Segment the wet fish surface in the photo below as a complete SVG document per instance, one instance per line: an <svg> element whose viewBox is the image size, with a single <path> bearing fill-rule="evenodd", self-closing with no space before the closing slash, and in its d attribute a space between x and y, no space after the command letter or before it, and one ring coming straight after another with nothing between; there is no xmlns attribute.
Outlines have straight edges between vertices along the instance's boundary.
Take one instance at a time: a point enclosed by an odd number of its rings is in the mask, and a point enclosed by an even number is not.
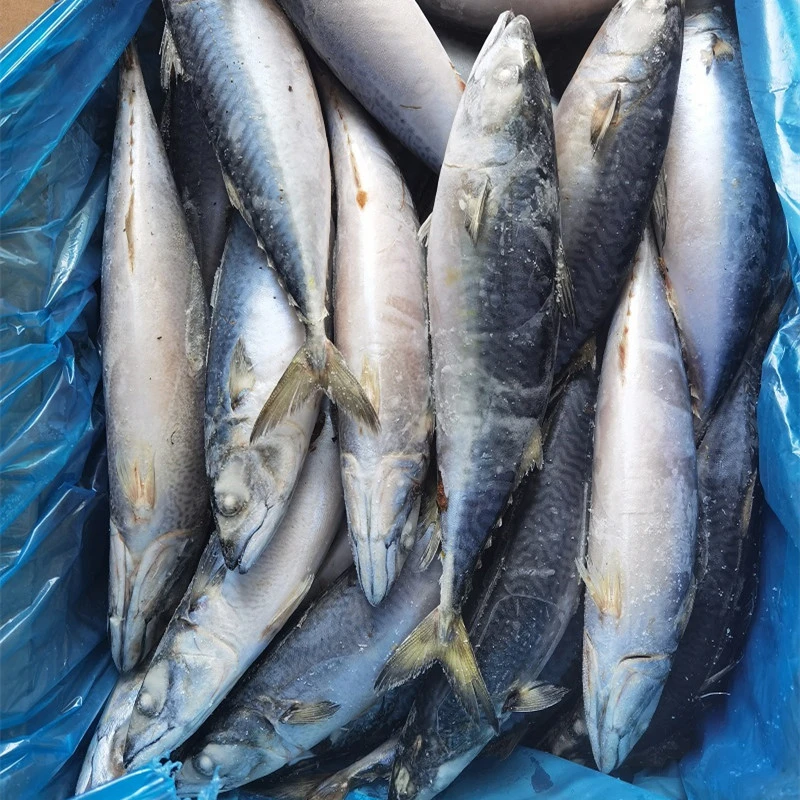
<svg viewBox="0 0 800 800"><path fill-rule="evenodd" d="M120 65L119 103L104 231L101 298L103 374L107 424L111 519L109 630L113 659L122 672L133 668L151 653L192 576L209 531L208 487L204 469L202 412L208 320L199 267L156 121L148 100L136 51L132 45L123 55Z"/></svg>
<svg viewBox="0 0 800 800"><path fill-rule="evenodd" d="M366 115L332 75L321 72L318 78L329 134L336 185L337 227L334 291L334 323L337 346L355 372L378 415L381 429L377 433L344 416L340 419L339 432L343 488L354 558L363 590L371 604L379 604L391 588L414 542L424 479L427 471L433 424L425 290L425 253L417 237L419 223L405 181Z"/></svg>
<svg viewBox="0 0 800 800"><path fill-rule="evenodd" d="M438 500L443 547L442 603L397 652L380 677L380 686L390 687L440 661L466 707L476 717L480 706L491 718L493 705L478 674L460 612L474 568L488 535L504 508L520 472L526 471L541 455L539 428L550 390L559 314L558 298L566 286L557 264L561 247L558 212L558 192L550 94L528 20L508 13L499 19L477 59L455 121L438 187L428 242L428 293L433 361L433 386L436 414L436 452L439 475Z"/></svg>
<svg viewBox="0 0 800 800"><path fill-rule="evenodd" d="M299 623L240 683L202 730L195 752L185 759L177 778L181 792L198 792L218 769L223 790L236 787L269 774L309 751L332 734L373 707L379 697L372 684L391 651L437 603L441 570L436 560L422 572L417 564L428 542L422 538L386 600L375 608L367 602L353 569L318 600Z"/></svg>
<svg viewBox="0 0 800 800"><path fill-rule="evenodd" d="M517 499L502 525L509 528L485 586L471 609L469 634L498 719L505 724L515 712L541 711L558 702L567 690L541 681L542 672L573 618L583 590L576 562L584 557L591 471L592 440L597 384L593 363L587 365L566 385L547 423L543 469L528 476L516 491ZM488 719L476 724L467 716L443 676L428 681L417 699L400 738L390 793L390 798L428 800L445 789L496 734Z"/></svg>
<svg viewBox="0 0 800 800"><path fill-rule="evenodd" d="M204 124L195 104L188 81L171 74L162 123L168 155L201 271L206 297L210 300L215 274L221 262L231 213L231 208L222 172Z"/></svg>
<svg viewBox="0 0 800 800"><path fill-rule="evenodd" d="M485 33L489 32L500 14L510 10L528 18L536 35L558 33L601 19L614 5L614 0L417 0L422 9L434 18Z"/></svg>
<svg viewBox="0 0 800 800"><path fill-rule="evenodd" d="M575 316L561 325L555 371L564 368L580 345L611 316L642 236L666 150L678 82L683 36L682 0L621 0L609 14L560 99L555 118L563 238L567 264L574 284Z"/></svg>
<svg viewBox="0 0 800 800"><path fill-rule="evenodd" d="M604 355L597 406L590 526L584 579L586 586L583 689L587 727L599 770L609 772L622 763L651 720L692 608L698 502L696 457L689 391L679 340L659 269L654 238L648 229L638 251L632 273L614 317Z"/></svg>
<svg viewBox="0 0 800 800"><path fill-rule="evenodd" d="M702 429L741 361L766 284L769 253L771 179L745 81L738 39L734 28L720 8L712 8L687 16L682 64L672 128L664 164L667 192L668 225L662 255L668 276L671 303L676 315L687 358L687 367L697 416Z"/></svg>
<svg viewBox="0 0 800 800"><path fill-rule="evenodd" d="M298 30L342 82L374 117L433 170L438 171L441 167L448 138L464 86L428 21L413 0L384 0L378 4L371 0L280 0L282 6Z"/></svg>
<svg viewBox="0 0 800 800"><path fill-rule="evenodd" d="M331 169L323 119L310 68L294 30L274 0L165 0L165 9L180 72L187 77L222 168L231 202L250 226L270 258L307 332L306 339L265 405L252 433L255 438L280 423L286 416L315 397L322 389L343 409L371 427L377 427L376 415L360 386L327 336L331 233Z"/></svg>
<svg viewBox="0 0 800 800"><path fill-rule="evenodd" d="M341 524L343 501L338 469L338 450L328 409L315 437L289 511L267 550L246 574L227 570L217 536L209 542L197 572L156 651L138 696L129 727L125 749L125 767L136 767L168 754L195 732L284 625L310 588L316 571Z"/></svg>
<svg viewBox="0 0 800 800"><path fill-rule="evenodd" d="M214 295L208 359L205 418L207 472L211 482L213 508L221 549L227 565L245 572L251 568L278 529L286 513L302 469L319 412L320 394L290 413L273 428L253 439L251 433L263 406L305 339L302 325L297 318L269 260L246 223L237 213L232 223Z"/></svg>

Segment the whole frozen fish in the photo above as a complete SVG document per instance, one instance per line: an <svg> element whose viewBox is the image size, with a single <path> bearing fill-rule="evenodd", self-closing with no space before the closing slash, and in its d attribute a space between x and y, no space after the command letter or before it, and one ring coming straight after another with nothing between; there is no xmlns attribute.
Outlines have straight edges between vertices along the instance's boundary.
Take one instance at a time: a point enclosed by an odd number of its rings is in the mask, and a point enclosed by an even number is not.
<svg viewBox="0 0 800 800"><path fill-rule="evenodd" d="M196 575L176 612L154 656L138 696L128 731L125 752L125 767L136 767L168 754L195 732L279 631L302 600L340 524L344 505L338 468L338 449L328 411L324 411L324 420L312 445L290 508L266 552L245 575L226 568L217 536L213 537L203 555Z"/></svg>
<svg viewBox="0 0 800 800"><path fill-rule="evenodd" d="M659 268L653 236L648 229L638 251L632 272L613 320L604 355L597 408L589 542L584 577L586 585L583 692L587 724L595 759L600 770L608 773L622 763L648 725L657 704L692 607L697 515L697 474L690 398L680 345Z"/></svg>
<svg viewBox="0 0 800 800"><path fill-rule="evenodd" d="M337 227L334 290L334 323L337 346L356 373L378 415L380 430L375 432L344 416L339 427L342 475L348 523L359 580L368 600L374 605L382 601L391 588L414 542L424 479L427 471L433 424L430 391L430 365L426 311L424 251L417 237L419 225L407 185L366 115L332 75L320 74L318 81L328 128L336 185Z"/></svg>
<svg viewBox="0 0 800 800"><path fill-rule="evenodd" d="M652 203L667 144L678 81L683 33L683 0L620 0L601 27L561 98L555 116L563 240L567 264L573 280L575 315L561 325L555 371L564 367L584 341L611 315L639 244Z"/></svg>
<svg viewBox="0 0 800 800"><path fill-rule="evenodd" d="M566 279L557 265L561 248L558 209L558 192L550 94L528 20L506 13L499 19L477 59L455 121L440 178L430 228L428 259L428 292L433 359L433 385L437 426L438 500L444 556L440 605L396 652L379 679L382 688L395 685L440 661L465 707L476 717L480 706L491 720L494 708L477 670L460 611L478 557L518 478L541 457L540 423L550 390L558 322L557 295L566 300Z"/></svg>
<svg viewBox="0 0 800 800"><path fill-rule="evenodd" d="M486 33L490 30L500 14L509 10L528 18L536 35L558 33L600 19L613 7L615 0L416 0L424 11L442 22L452 23Z"/></svg>
<svg viewBox="0 0 800 800"><path fill-rule="evenodd" d="M514 506L504 520L505 538L475 602L470 599L469 636L500 724L508 722L514 712L537 712L556 704L568 690L542 681L541 674L575 614L583 590L576 563L584 557L592 457L592 439L597 383L593 364L585 364L563 390L547 422L543 469L528 476L517 490ZM471 721L443 677L428 681L419 694L401 735L393 772L390 797L396 800L428 800L443 791L497 733L489 720Z"/></svg>
<svg viewBox="0 0 800 800"><path fill-rule="evenodd" d="M79 795L122 776L126 772L123 763L123 752L128 726L135 702L147 670L147 665L141 665L135 669L120 675L97 723L85 757L75 790L75 795Z"/></svg>
<svg viewBox="0 0 800 800"><path fill-rule="evenodd" d="M450 131L464 86L428 21L413 0L279 0L286 13L303 36L342 82L375 118L431 168L438 171L441 166Z"/></svg>
<svg viewBox="0 0 800 800"><path fill-rule="evenodd" d="M201 271L206 297L210 300L215 274L221 262L231 213L231 208L222 172L205 126L194 101L188 81L171 74L162 122L169 159Z"/></svg>
<svg viewBox="0 0 800 800"><path fill-rule="evenodd" d="M683 55L675 111L664 164L667 193L667 226L662 255L667 272L670 301L677 318L687 358L687 368L696 411L701 429L740 363L767 280L770 220L770 175L746 86L737 34L720 8L709 8L686 18Z"/></svg>
<svg viewBox="0 0 800 800"><path fill-rule="evenodd" d="M121 671L131 670L152 651L190 580L209 532L209 497L204 467L202 410L208 319L200 272L161 136L148 100L135 47L130 46L121 58L119 102L104 232L101 296L103 373L106 410L111 516L109 631L113 658Z"/></svg>
<svg viewBox="0 0 800 800"><path fill-rule="evenodd" d="M379 424L373 408L326 332L331 236L331 179L329 154L322 115L308 63L293 29L274 0L164 0L165 11L174 45L165 46L165 54L176 53L179 63L176 69L186 76L220 162L232 204L239 210L270 258L306 330L306 339L262 410L253 431L254 440L323 390L344 411L374 429Z"/></svg>
<svg viewBox="0 0 800 800"><path fill-rule="evenodd" d="M303 466L319 411L320 395L291 412L273 428L251 440L252 429L263 406L304 340L303 329L254 234L237 213L233 219L213 299L206 394L206 461L219 540L227 567L245 572L251 568L282 522Z"/></svg>
<svg viewBox="0 0 800 800"><path fill-rule="evenodd" d="M381 606L369 605L358 583L355 570L349 572L311 607L303 619L239 684L200 732L194 753L185 759L177 778L180 792L194 793L202 789L218 768L222 789L230 789L274 772L307 752L371 708L379 697L372 684L391 651L438 602L440 569L437 559L422 572L417 564L428 543L429 536L418 541L410 560Z"/></svg>

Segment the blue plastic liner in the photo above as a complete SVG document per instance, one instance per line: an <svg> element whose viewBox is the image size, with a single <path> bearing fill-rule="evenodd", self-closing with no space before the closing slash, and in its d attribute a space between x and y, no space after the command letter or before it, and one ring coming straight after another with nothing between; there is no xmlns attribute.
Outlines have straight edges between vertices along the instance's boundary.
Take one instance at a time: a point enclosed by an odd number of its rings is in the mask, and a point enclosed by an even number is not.
<svg viewBox="0 0 800 800"><path fill-rule="evenodd" d="M0 470L0 793L13 799L70 797L92 726L116 679L106 640L108 513L100 361L96 343L101 234L116 91L114 64L146 14L150 0L61 0L0 53ZM520 749L504 762L478 760L443 796L444 800L602 798L625 800L800 797L800 380L800 4L795 0L737 0L736 7L751 98L789 229L789 260L796 287L765 361L759 411L762 482L773 513L767 513L759 602L744 657L734 676L729 697L705 722L703 747L660 775L639 776L632 786L545 754ZM168 767L145 768L84 796L96 800L177 800Z"/></svg>

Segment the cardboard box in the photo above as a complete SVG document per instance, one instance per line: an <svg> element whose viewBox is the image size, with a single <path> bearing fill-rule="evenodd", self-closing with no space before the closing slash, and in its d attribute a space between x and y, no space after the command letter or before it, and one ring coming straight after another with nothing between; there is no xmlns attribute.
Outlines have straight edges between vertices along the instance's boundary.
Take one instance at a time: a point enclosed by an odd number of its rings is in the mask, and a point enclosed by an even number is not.
<svg viewBox="0 0 800 800"><path fill-rule="evenodd" d="M0 47L4 46L20 32L48 7L53 4L54 0L0 0Z"/></svg>

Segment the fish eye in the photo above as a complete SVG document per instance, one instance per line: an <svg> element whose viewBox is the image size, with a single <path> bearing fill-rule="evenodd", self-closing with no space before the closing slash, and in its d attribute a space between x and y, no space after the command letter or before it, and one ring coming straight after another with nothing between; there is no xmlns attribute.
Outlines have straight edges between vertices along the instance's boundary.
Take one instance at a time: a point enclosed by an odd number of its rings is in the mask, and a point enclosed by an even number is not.
<svg viewBox="0 0 800 800"><path fill-rule="evenodd" d="M203 775L208 777L212 777L215 767L215 762L208 754L202 753L192 759L196 770Z"/></svg>
<svg viewBox="0 0 800 800"><path fill-rule="evenodd" d="M222 516L229 517L237 515L244 508L245 500L241 497L232 493L226 493L215 497L215 505L218 511Z"/></svg>
<svg viewBox="0 0 800 800"><path fill-rule="evenodd" d="M494 81L502 87L515 85L519 83L520 77L520 69L517 65L507 64L503 64L494 71L493 77Z"/></svg>

